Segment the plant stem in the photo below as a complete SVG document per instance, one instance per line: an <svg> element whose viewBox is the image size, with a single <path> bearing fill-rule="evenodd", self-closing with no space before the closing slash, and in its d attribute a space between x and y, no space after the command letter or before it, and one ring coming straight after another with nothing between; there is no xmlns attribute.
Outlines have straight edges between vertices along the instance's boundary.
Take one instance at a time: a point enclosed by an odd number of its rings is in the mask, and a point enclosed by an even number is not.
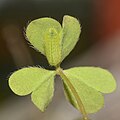
<svg viewBox="0 0 120 120"><path fill-rule="evenodd" d="M57 70L57 72L63 79L68 85L72 92L77 102L79 107L79 111L81 112L83 116L83 120L88 120L88 117L83 104L79 96L74 87L70 81L67 77L63 72L63 71L60 67L58 68L57 68L56 72Z"/></svg>

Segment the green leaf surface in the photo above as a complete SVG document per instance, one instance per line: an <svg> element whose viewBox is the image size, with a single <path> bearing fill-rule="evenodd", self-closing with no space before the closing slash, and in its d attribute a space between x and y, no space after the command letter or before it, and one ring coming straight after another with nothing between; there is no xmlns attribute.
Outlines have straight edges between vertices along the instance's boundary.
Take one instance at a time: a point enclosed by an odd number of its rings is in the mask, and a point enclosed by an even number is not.
<svg viewBox="0 0 120 120"><path fill-rule="evenodd" d="M32 93L31 98L32 96L32 100L37 107L42 111L44 111L47 106L51 100L53 96L54 88L54 81L55 71L51 71L43 69L43 68L34 67L30 67L28 68L24 68L17 71L12 74L9 79L9 85L13 92L17 94L18 95L22 96L27 95L31 93Z"/></svg>
<svg viewBox="0 0 120 120"><path fill-rule="evenodd" d="M45 51L44 46L45 48L44 44L46 35L49 31L51 29L56 29L54 30L58 33L60 33L61 29L61 26L59 22L51 18L50 18L44 17L46 18L40 18L32 21L27 27L26 31L26 35L31 44L39 51L43 54L45 55Z"/></svg>
<svg viewBox="0 0 120 120"><path fill-rule="evenodd" d="M43 112L44 112L49 103L52 101L52 98L54 94L53 95L54 91L54 76L51 76L49 79L39 86L39 88L34 91L33 92L31 96L32 98L33 103Z"/></svg>
<svg viewBox="0 0 120 120"><path fill-rule="evenodd" d="M115 90L116 88L116 82L114 78L110 72L104 69L97 67L76 67L74 68L73 68L66 70L65 71L66 74L70 74L74 77L79 79L79 81L81 81L88 85L89 86L103 93L109 93Z"/></svg>
<svg viewBox="0 0 120 120"><path fill-rule="evenodd" d="M107 93L111 92L116 89L116 84L114 79L113 77L108 71L101 68L95 67L74 67L76 68L67 69L69 70L64 70L64 73L70 81L74 87L80 98L84 106L87 113L92 113L96 112L101 108L102 108L104 104L104 100L102 94L99 92ZM74 95L73 94L71 90L65 81L64 80L64 85L65 93L71 104L78 109L78 105Z"/></svg>
<svg viewBox="0 0 120 120"><path fill-rule="evenodd" d="M62 60L70 53L75 46L78 40L79 40L79 36L81 32L80 24L78 20L75 18L71 16L65 15L63 18L63 23L62 24L63 30L63 34L62 45L63 43L62 52Z"/></svg>
<svg viewBox="0 0 120 120"><path fill-rule="evenodd" d="M94 89L88 86L82 82L75 78L69 75L67 75L68 78L71 82L80 98L85 109L87 113L94 113L101 109L103 107L104 103L104 99L101 93L100 93ZM76 99L71 90L67 84L67 83L64 82L64 88L65 94L67 98L72 105L79 110L79 107Z"/></svg>
<svg viewBox="0 0 120 120"><path fill-rule="evenodd" d="M79 21L75 18L71 16L66 15L63 17L62 28L59 22L51 18L43 18L37 19L31 22L27 27L26 31L26 35L31 44L39 51L46 56L48 60L50 65L55 66L58 64L60 64L65 57L69 54L76 44L79 38L79 37L81 30Z"/></svg>

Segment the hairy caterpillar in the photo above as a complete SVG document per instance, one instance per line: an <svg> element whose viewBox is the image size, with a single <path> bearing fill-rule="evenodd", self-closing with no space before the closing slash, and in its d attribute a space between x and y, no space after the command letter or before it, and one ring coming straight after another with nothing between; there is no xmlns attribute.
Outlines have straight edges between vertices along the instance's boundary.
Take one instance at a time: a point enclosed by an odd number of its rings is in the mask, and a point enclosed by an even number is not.
<svg viewBox="0 0 120 120"><path fill-rule="evenodd" d="M61 41L62 37L61 39L61 33L57 33L57 32L55 28L50 28L45 32L44 39L44 44L45 42L44 47L45 53L48 60L50 64L50 65L55 66L57 66L61 61Z"/></svg>

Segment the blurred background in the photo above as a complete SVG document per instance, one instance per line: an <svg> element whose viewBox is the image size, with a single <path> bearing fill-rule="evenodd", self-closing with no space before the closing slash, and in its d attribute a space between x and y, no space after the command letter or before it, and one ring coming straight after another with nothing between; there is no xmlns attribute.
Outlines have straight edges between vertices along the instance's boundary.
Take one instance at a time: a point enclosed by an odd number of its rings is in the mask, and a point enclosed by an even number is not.
<svg viewBox="0 0 120 120"><path fill-rule="evenodd" d="M49 66L45 57L30 47L24 36L24 32L28 22L41 17L51 17L61 22L64 15L68 14L75 17L79 19L82 27L82 32L79 41L74 49L67 58L63 61L62 66L64 69L76 66L97 66L108 69L112 72L117 81L117 90L113 93L105 96L105 107L97 113L90 116L91 120L120 120L120 113L119 115L120 108L120 0L0 0L0 120L79 120L81 116L79 112L72 107L66 100L63 93L62 84L58 77L56 78L55 95L52 102L48 107L45 113L41 113L32 103L30 100L30 96L25 97L21 97L17 96L12 92L8 86L8 78L12 72L24 66L32 66L39 65L43 67L49 69L53 69Z"/></svg>

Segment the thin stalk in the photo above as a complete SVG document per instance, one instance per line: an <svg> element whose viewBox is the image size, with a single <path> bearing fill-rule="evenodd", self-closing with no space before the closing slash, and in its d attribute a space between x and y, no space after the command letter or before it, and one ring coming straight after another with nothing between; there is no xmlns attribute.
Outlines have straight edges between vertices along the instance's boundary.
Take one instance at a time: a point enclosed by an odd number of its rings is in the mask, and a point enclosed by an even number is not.
<svg viewBox="0 0 120 120"><path fill-rule="evenodd" d="M83 104L79 96L74 87L70 81L65 74L64 74L62 69L61 68L57 68L56 72L57 70L57 72L63 79L67 84L71 90L77 102L79 107L79 111L81 112L83 116L83 120L88 120L88 117Z"/></svg>

